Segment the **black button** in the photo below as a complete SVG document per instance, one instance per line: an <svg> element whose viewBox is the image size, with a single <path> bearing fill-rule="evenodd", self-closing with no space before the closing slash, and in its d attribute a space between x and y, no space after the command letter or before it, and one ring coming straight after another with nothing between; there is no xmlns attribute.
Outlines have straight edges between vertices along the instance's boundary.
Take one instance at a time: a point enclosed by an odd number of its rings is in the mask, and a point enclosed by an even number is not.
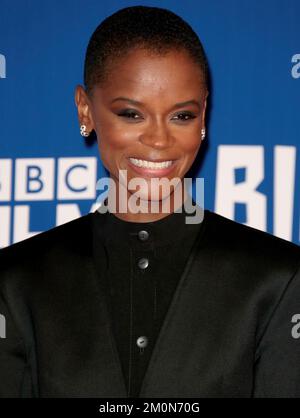
<svg viewBox="0 0 300 418"><path fill-rule="evenodd" d="M145 269L147 268L149 264L149 260L146 258L141 258L138 262L138 267L141 269Z"/></svg>
<svg viewBox="0 0 300 418"><path fill-rule="evenodd" d="M140 240L141 241L146 241L148 239L149 235L149 233L147 231L143 230L142 230L138 232L138 237Z"/></svg>

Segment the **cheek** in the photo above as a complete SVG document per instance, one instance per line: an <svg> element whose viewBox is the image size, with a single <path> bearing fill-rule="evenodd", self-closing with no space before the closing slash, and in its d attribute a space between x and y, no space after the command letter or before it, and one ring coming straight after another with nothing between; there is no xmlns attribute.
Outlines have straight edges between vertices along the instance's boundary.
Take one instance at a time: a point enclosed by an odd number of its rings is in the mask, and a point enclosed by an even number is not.
<svg viewBox="0 0 300 418"><path fill-rule="evenodd" d="M97 133L98 139L98 147L101 159L104 166L110 171L117 168L126 150L134 141L133 135L127 130L126 131L110 124L102 124L100 130L99 128Z"/></svg>
<svg viewBox="0 0 300 418"><path fill-rule="evenodd" d="M184 156L185 155L187 159L188 158L192 158L198 151L201 144L200 134L201 133L196 130L192 132L179 135L176 137L178 138L177 143L181 150Z"/></svg>
<svg viewBox="0 0 300 418"><path fill-rule="evenodd" d="M180 177L184 177L188 171L191 167L195 160L199 151L201 145L200 130L195 130L195 131L182 135L178 141L179 146L183 157L182 162L180 169Z"/></svg>
<svg viewBox="0 0 300 418"><path fill-rule="evenodd" d="M98 128L100 139L103 138L103 142L112 149L119 150L125 149L129 146L135 141L137 136L136 129L129 127L131 126L126 126L117 119L113 119L110 117L102 118L99 124Z"/></svg>

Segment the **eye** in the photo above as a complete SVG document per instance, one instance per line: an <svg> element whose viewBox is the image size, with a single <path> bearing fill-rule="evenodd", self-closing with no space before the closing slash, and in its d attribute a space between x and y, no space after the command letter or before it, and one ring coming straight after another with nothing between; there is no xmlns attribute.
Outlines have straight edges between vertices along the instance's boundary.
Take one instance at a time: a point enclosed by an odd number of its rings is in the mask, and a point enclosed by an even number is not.
<svg viewBox="0 0 300 418"><path fill-rule="evenodd" d="M174 119L182 122L190 121L189 120L196 118L196 115L194 113L190 112L182 112L178 114L175 116L179 119Z"/></svg>
<svg viewBox="0 0 300 418"><path fill-rule="evenodd" d="M118 116L126 118L132 120L139 120L140 117L136 111L127 109L125 110L123 110L118 113Z"/></svg>

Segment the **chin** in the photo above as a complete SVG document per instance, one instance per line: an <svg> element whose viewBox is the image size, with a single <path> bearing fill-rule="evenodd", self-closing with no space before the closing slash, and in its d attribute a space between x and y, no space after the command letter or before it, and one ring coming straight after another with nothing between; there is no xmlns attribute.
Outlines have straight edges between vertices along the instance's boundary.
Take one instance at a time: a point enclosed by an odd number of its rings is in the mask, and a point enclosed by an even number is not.
<svg viewBox="0 0 300 418"><path fill-rule="evenodd" d="M162 203L166 204L171 195L170 193L166 193L162 194L161 191L157 197L156 193L155 196L151 196L151 193L148 191L144 191L142 190L140 191L132 194L131 202L141 209L143 208L147 209L147 212L153 210L154 213L159 213L161 209L161 205ZM170 201L170 206L166 205L168 210L169 206L171 209L171 199Z"/></svg>

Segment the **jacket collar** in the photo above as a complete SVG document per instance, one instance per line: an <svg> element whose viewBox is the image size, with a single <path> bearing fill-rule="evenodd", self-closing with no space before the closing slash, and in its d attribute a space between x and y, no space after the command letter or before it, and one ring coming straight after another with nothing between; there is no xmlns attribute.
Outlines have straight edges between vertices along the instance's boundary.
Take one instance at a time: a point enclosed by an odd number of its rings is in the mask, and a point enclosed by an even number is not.
<svg viewBox="0 0 300 418"><path fill-rule="evenodd" d="M96 234L101 235L100 240L108 244L127 247L129 241L135 242L140 231L145 230L149 235L147 242L153 244L157 248L169 245L176 245L176 243L185 239L185 236L197 226L186 222L188 218L193 216L188 213L183 205L179 210L173 213L169 214L163 218L153 222L129 222L121 219L114 214L108 211L105 213L101 213L96 210L94 213L94 231L96 228ZM198 214L204 211L197 205Z"/></svg>

